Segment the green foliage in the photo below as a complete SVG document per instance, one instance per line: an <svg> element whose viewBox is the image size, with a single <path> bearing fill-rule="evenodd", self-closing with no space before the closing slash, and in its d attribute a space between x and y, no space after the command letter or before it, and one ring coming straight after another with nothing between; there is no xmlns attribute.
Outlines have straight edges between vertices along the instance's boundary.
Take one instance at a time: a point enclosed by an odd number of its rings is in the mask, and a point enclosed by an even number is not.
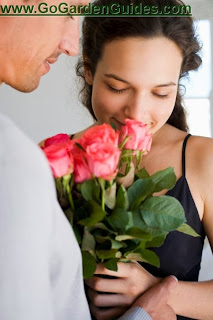
<svg viewBox="0 0 213 320"><path fill-rule="evenodd" d="M125 188L121 185L120 185L118 189L116 201L116 203L115 207L117 208L126 209L126 211L129 207L129 200L127 192Z"/></svg>
<svg viewBox="0 0 213 320"><path fill-rule="evenodd" d="M83 269L83 275L84 279L91 278L93 275L95 271L96 267L96 261L94 257L89 253L85 251L82 251L82 255Z"/></svg>
<svg viewBox="0 0 213 320"><path fill-rule="evenodd" d="M181 232L188 235L195 237L200 237L200 235L191 227L185 223L183 224L179 227L178 226L177 231Z"/></svg>
<svg viewBox="0 0 213 320"><path fill-rule="evenodd" d="M139 207L141 204L147 197L152 195L153 191L154 185L151 178L146 178L142 179L139 179L137 180L129 187L127 192L129 200L129 204L130 210L132 210Z"/></svg>
<svg viewBox="0 0 213 320"><path fill-rule="evenodd" d="M105 267L106 268L113 271L117 271L118 269L117 265L117 261L116 258L112 258L108 260L104 263Z"/></svg>
<svg viewBox="0 0 213 320"><path fill-rule="evenodd" d="M62 179L57 179L56 183L59 199L67 200L64 193L68 186L72 187L72 208L66 208L65 213L73 227L77 239L82 251L83 269L84 278L88 278L92 277L95 271L97 263L103 262L106 268L110 270L117 271L117 262L133 260L146 262L159 268L160 264L158 256L150 249L162 245L168 233L175 230L186 234L195 237L199 236L186 222L184 211L180 203L174 198L166 195L162 196L153 196L153 193L173 188L176 180L174 170L170 168L157 172L150 176L144 168L137 172L134 179L134 183L128 188L118 184L114 180L109 182L102 179L91 179L81 184L73 185L73 181L67 177L62 183ZM129 153L125 152L123 156L126 160L129 159Z"/></svg>
<svg viewBox="0 0 213 320"><path fill-rule="evenodd" d="M81 186L81 193L85 200L89 201L94 199L95 200L99 201L100 191L100 185L95 182L94 180L87 180L89 181L85 181Z"/></svg>
<svg viewBox="0 0 213 320"><path fill-rule="evenodd" d="M151 228L155 229L159 229L163 232L167 232L175 230L179 227L186 221L184 211L179 201L172 197L168 196L161 196L159 197L153 197L146 199L140 207L140 212L143 219L146 225Z"/></svg>

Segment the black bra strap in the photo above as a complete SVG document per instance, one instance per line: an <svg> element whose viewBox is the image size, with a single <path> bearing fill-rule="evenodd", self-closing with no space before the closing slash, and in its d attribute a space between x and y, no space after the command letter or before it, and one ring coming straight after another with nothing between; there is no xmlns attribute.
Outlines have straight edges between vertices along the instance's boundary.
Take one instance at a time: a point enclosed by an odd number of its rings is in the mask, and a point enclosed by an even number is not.
<svg viewBox="0 0 213 320"><path fill-rule="evenodd" d="M70 140L72 140L73 139L75 134L71 134L70 136Z"/></svg>
<svg viewBox="0 0 213 320"><path fill-rule="evenodd" d="M185 153L186 145L188 140L191 135L192 134L188 134L185 138L183 143L182 154L182 173L185 178Z"/></svg>

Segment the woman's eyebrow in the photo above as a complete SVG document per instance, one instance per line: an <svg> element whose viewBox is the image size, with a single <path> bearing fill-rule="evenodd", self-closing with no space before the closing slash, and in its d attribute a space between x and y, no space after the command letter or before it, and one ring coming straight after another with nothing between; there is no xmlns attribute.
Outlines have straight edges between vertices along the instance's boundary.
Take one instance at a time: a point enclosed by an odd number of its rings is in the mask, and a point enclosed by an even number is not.
<svg viewBox="0 0 213 320"><path fill-rule="evenodd" d="M123 82L127 84L131 84L126 80L125 80L118 76L114 74L105 74L103 75L109 78L112 78L119 81ZM157 88L163 87L176 86L176 83L175 83L171 81L172 82L169 82L164 84L160 84L155 86Z"/></svg>
<svg viewBox="0 0 213 320"><path fill-rule="evenodd" d="M125 80L114 74L105 74L103 75L109 78L112 78L119 81L123 82L127 84L129 84L129 82Z"/></svg>
<svg viewBox="0 0 213 320"><path fill-rule="evenodd" d="M167 83L154 86L157 88L162 87L176 86L176 83L172 82Z"/></svg>

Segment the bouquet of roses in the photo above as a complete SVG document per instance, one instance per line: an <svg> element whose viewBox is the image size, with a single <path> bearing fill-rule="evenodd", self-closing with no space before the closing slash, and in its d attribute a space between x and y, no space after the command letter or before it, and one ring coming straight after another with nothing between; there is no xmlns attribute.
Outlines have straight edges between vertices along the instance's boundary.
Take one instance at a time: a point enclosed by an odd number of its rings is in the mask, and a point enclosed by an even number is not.
<svg viewBox="0 0 213 320"><path fill-rule="evenodd" d="M55 180L57 191L58 199L74 231L77 240L80 246L82 254L84 279L92 276L96 268L96 263L103 262L106 268L116 271L118 261L126 262L132 260L143 261L156 266L160 265L159 257L149 248L161 246L169 232L175 230L194 236L199 236L186 222L184 211L179 201L172 197L166 195L160 196L153 196L153 194L165 189L169 190L175 186L176 177L171 167L151 175L144 168L140 168L142 156L150 150L152 138L147 132L146 125L136 121L126 119L125 124L120 131L116 131L108 124L93 127L85 131L81 138L72 140L65 134L60 134L45 140L43 149L51 167Z"/></svg>

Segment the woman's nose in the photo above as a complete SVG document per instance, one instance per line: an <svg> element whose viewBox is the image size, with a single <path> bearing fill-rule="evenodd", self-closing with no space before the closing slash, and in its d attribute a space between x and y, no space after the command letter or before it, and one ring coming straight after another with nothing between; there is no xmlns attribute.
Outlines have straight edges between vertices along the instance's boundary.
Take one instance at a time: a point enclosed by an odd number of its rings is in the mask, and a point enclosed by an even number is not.
<svg viewBox="0 0 213 320"><path fill-rule="evenodd" d="M128 103L128 104L125 108L125 114L128 118L139 121L144 122L148 116L149 110L149 102L145 95L141 94L131 98L131 99Z"/></svg>

